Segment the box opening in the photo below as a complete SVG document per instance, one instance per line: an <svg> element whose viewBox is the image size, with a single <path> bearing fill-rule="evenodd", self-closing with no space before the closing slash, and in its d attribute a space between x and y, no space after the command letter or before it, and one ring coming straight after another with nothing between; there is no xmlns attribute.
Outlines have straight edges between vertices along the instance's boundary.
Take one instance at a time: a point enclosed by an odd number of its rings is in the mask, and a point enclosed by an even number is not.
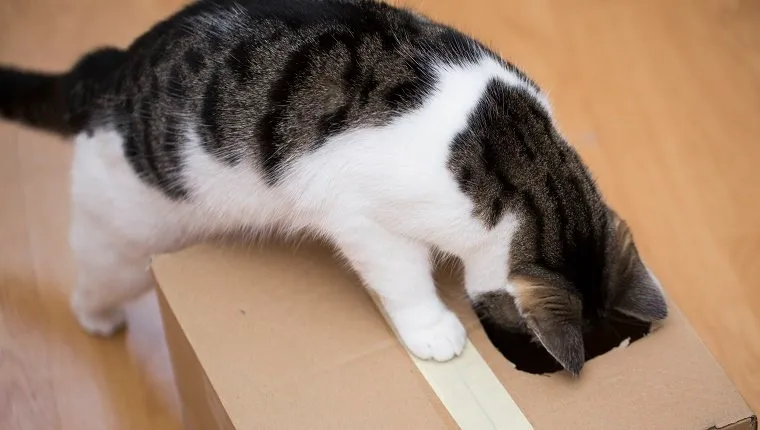
<svg viewBox="0 0 760 430"><path fill-rule="evenodd" d="M555 373L563 370L562 366L538 343L532 340L529 335L519 332L507 330L491 322L486 318L480 318L481 323L488 338L505 359L514 365L517 370L539 375ZM584 348L587 362L620 346L626 346L648 335L652 330L652 324L621 315L613 320L606 320L584 335Z"/></svg>

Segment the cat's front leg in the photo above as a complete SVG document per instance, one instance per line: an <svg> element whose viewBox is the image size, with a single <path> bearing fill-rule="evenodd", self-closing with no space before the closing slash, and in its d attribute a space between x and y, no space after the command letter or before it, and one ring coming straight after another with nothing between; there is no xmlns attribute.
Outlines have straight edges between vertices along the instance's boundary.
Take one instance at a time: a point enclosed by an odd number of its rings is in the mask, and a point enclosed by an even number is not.
<svg viewBox="0 0 760 430"><path fill-rule="evenodd" d="M432 275L429 248L425 245L392 233L373 223L367 223L348 229L343 227L335 237L337 244L368 287L378 294L385 310L406 348L419 358L447 361L461 354L466 342L466 331L457 316L447 308L438 295Z"/></svg>

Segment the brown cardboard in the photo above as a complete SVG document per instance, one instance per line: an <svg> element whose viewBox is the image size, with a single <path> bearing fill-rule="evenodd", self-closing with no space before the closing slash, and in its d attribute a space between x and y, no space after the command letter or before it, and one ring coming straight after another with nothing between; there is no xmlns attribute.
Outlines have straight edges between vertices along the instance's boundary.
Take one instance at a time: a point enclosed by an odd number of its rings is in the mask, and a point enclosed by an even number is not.
<svg viewBox="0 0 760 430"><path fill-rule="evenodd" d="M385 429L434 429L458 427L410 359L355 276L333 258L331 249L311 242L295 247L273 243L246 249L221 244L200 246L156 259L154 269L162 294L161 305L188 428L219 429ZM752 412L675 306L667 322L654 333L624 348L615 349L590 361L577 381L560 373L541 377L515 370L489 342L470 308L462 300L456 276L443 275L440 282L443 292L468 326L470 339L535 429L756 429Z"/></svg>
<svg viewBox="0 0 760 430"><path fill-rule="evenodd" d="M216 393L210 383L192 348L185 337L179 324L171 312L162 311L162 318L168 344L172 345L172 352L171 356L173 368L180 378L175 381L183 404L182 412L184 421L186 430L216 429L223 430L235 430ZM162 310L169 309L165 298L159 290L158 295L159 304ZM193 404L193 407L186 407Z"/></svg>

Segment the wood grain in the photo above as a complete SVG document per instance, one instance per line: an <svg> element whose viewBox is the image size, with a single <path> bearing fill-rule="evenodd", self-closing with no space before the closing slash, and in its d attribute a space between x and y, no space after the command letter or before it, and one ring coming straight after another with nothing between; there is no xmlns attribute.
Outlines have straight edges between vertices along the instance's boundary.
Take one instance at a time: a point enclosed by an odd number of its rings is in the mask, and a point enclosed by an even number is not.
<svg viewBox="0 0 760 430"><path fill-rule="evenodd" d="M756 411L760 409L760 201L760 174L760 30L760 2L748 0L531 1L503 0L403 1L475 35L527 70L551 95L561 127L590 165L609 200L630 223L645 257L707 345ZM0 429L179 429L179 409L154 295L149 296L130 307L130 332L111 340L91 339L79 331L65 303L75 274L65 238L68 220L67 172L72 149L54 137L2 123L0 127ZM5 0L0 3L0 61L54 70L66 69L85 49L109 43L123 46L158 19L174 11L182 2L178 0L99 1L95 0Z"/></svg>

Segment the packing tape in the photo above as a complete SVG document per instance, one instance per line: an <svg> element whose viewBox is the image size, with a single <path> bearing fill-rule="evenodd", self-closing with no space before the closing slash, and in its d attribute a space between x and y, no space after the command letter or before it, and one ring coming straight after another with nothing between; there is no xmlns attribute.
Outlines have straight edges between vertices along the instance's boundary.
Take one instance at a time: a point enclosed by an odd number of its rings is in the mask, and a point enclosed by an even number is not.
<svg viewBox="0 0 760 430"><path fill-rule="evenodd" d="M458 357L446 362L438 362L419 359L407 350L408 354L441 402L462 430L533 430L532 426L511 396L493 373L474 345L468 337L463 353ZM375 294L371 293L373 300L393 331L397 332Z"/></svg>

